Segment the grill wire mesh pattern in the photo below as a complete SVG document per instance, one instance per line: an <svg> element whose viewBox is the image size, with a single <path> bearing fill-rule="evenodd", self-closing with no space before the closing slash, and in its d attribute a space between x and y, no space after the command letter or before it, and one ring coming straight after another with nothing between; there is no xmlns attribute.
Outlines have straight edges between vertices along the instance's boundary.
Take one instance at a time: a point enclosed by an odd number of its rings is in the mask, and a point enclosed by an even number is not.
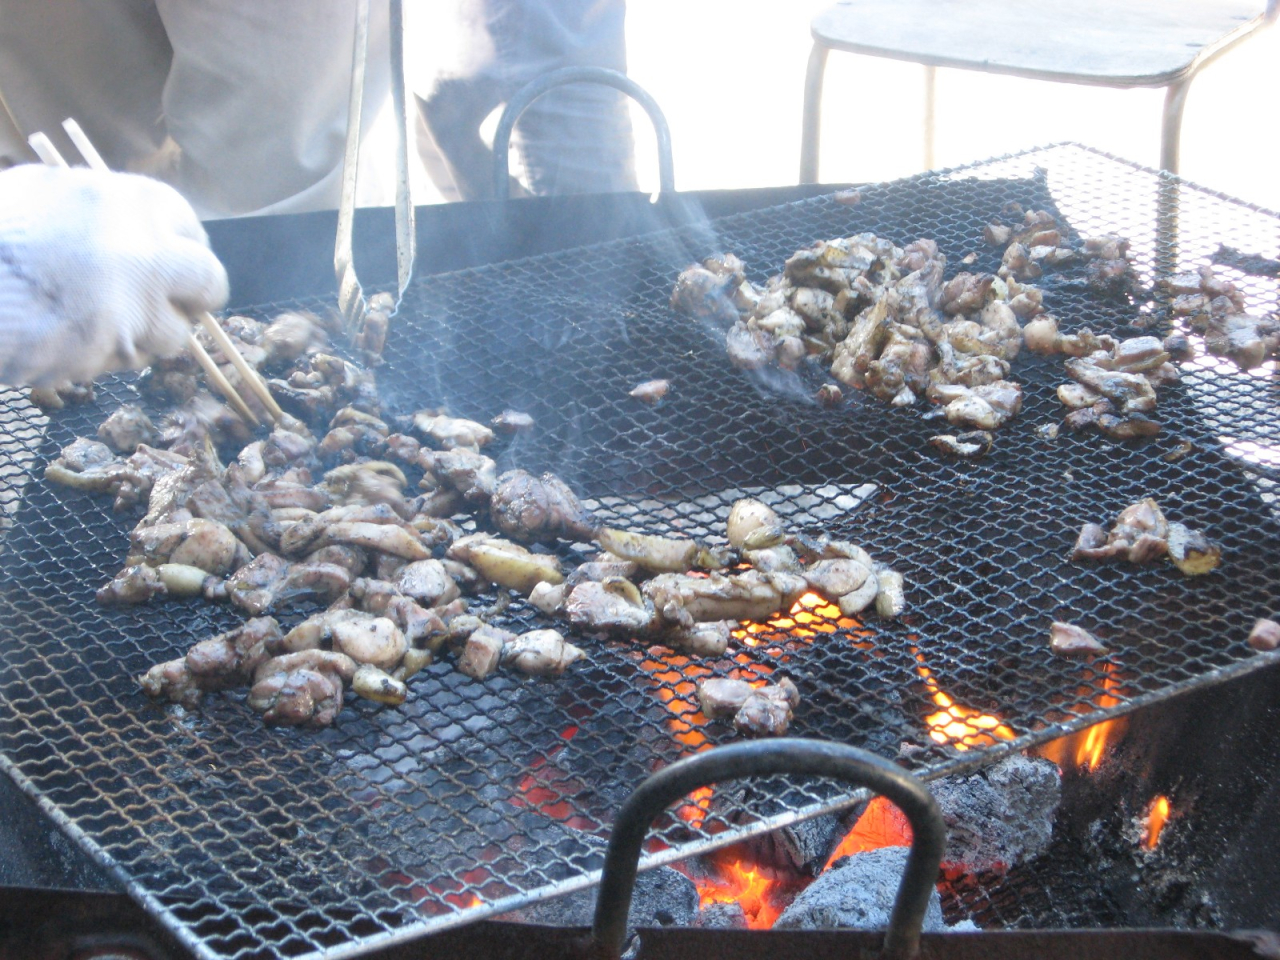
<svg viewBox="0 0 1280 960"><path fill-rule="evenodd" d="M740 256L757 282L813 241L870 230L899 244L931 236L955 271L997 269L1000 251L981 242L982 229L1009 202L1052 211L1073 237L1112 233L1130 238L1141 281L1209 262L1222 243L1273 259L1280 250L1280 217L1091 151L1064 146L864 189L856 206L820 198L628 240L417 280L396 317L378 382L390 413L436 406L483 422L509 407L533 414L537 428L490 449L502 469L554 470L587 499L601 521L639 531L721 538L730 504L745 493L770 502L793 527L855 541L906 576L908 612L898 621L779 620L733 645L724 660L692 660L658 647L572 636L590 655L555 682L499 673L480 683L457 673L448 656L412 680L410 702L392 709L350 698L335 727L317 733L265 728L237 692L210 696L198 714L151 706L136 683L145 668L244 618L229 607L183 601L114 610L97 606L93 591L120 567L136 515L114 516L108 498L80 494L38 479L58 450L135 394L124 378L101 385L97 404L43 416L15 390L1 395L0 478L5 530L0 598L0 749L7 770L147 907L202 956L351 954L587 885L595 879L614 809L648 772L737 734L696 714L693 682L702 675L790 676L803 695L790 733L864 746L929 777L971 768L1144 704L1272 663L1243 642L1254 619L1278 609L1280 550L1273 486L1280 471L1280 426L1271 368L1246 374L1214 361L1185 366L1183 383L1160 391L1161 434L1149 443L1115 444L1092 432L1042 440L1034 428L1063 418L1053 389L1066 379L1060 359L1020 355L1012 375L1024 385L1024 410L979 463L945 460L925 443L939 425L855 391L830 411L811 401L822 371L760 377L732 369L717 338L666 305L676 273L695 258L726 249ZM646 863L666 862L848 803L848 792L831 782L786 780L759 783L699 810L688 805L657 824ZM1224 545L1220 571L1188 580L1171 566L1083 565L1066 560L1082 522L1103 522L1144 495ZM1102 300L1067 268L1039 282L1062 329L1129 334L1138 318L1164 319L1160 297ZM1000 717L1015 739L974 738L965 751L929 738L940 691L961 706ZM1050 620L1074 621L1102 638L1112 652L1088 663L1054 658L1046 645ZM1276 309L1277 280L1220 266L1258 312ZM653 409L626 395L635 384L658 376L672 382L669 397ZM517 600L502 624L517 631L552 624ZM1019 922L1007 909L981 913L994 926Z"/></svg>

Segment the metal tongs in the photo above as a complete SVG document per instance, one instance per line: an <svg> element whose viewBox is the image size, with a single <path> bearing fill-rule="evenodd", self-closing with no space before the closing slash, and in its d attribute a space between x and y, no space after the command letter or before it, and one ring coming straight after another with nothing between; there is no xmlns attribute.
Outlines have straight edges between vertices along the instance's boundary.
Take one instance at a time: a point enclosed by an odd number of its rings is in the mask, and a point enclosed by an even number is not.
<svg viewBox="0 0 1280 960"><path fill-rule="evenodd" d="M210 335L219 348L239 373L245 386L260 402L273 422L280 422L285 414L271 395L260 374L246 361L227 334L208 311L202 311L196 318ZM192 330L188 338L188 347L210 381L223 395L240 416L255 427L261 423L245 400L222 372L216 363L200 343ZM106 171L109 167L76 121L70 117L61 123L68 136L80 152L87 166L92 169ZM70 166L44 132L35 132L28 139L28 143L43 163L49 166Z"/></svg>
<svg viewBox="0 0 1280 960"><path fill-rule="evenodd" d="M338 302L348 336L356 337L361 331L368 306L354 267L352 240L364 89L367 64L369 25L369 0L357 0L351 84L340 204L338 215L334 265L338 288ZM389 0L391 87L397 136L395 213L398 287L396 307L411 278L416 252L414 214L409 185L409 144L407 130L407 101L404 65L402 0Z"/></svg>

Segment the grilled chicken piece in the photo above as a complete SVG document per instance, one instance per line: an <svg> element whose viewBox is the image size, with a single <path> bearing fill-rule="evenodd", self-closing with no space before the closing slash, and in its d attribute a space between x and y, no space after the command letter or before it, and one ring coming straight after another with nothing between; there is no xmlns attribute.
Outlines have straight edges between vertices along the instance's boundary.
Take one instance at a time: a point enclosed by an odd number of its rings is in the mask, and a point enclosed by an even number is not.
<svg viewBox="0 0 1280 960"><path fill-rule="evenodd" d="M488 581L527 595L539 581L558 585L564 578L559 562L554 556L534 553L517 544L484 534L475 534L459 539L449 549L446 556L470 565Z"/></svg>
<svg viewBox="0 0 1280 960"><path fill-rule="evenodd" d="M516 634L485 623L468 635L458 658L457 665L460 672L475 679L483 679L495 671L502 661L505 647L516 639Z"/></svg>
<svg viewBox="0 0 1280 960"><path fill-rule="evenodd" d="M671 573L659 574L643 584L642 593L653 605L664 624L686 628L697 622L732 620L749 620L762 622L783 609L789 609L808 587L803 577L785 573L762 573L755 569L727 575L713 573L705 577Z"/></svg>
<svg viewBox="0 0 1280 960"><path fill-rule="evenodd" d="M246 685L263 662L280 649L283 638L276 620L270 616L249 619L242 626L197 643L186 654L187 670L194 683L206 692Z"/></svg>
<svg viewBox="0 0 1280 960"><path fill-rule="evenodd" d="M737 257L729 254L719 258L711 258L687 268L679 274L670 299L672 309L698 320L708 320L723 325L731 324L739 319L740 314L733 300L736 290L744 281L743 265Z"/></svg>
<svg viewBox="0 0 1280 960"><path fill-rule="evenodd" d="M457 598L461 594L458 586L440 561L432 559L408 563L398 571L395 580L396 587L404 595L427 607L447 603Z"/></svg>
<svg viewBox="0 0 1280 960"><path fill-rule="evenodd" d="M1080 627L1063 622L1055 621L1051 624L1050 635L1050 648L1053 653L1063 656L1084 656L1105 654L1108 650L1097 638Z"/></svg>
<svg viewBox="0 0 1280 960"><path fill-rule="evenodd" d="M196 684L187 667L186 656L152 666L139 680L144 693L156 700L166 700L190 709L197 707L203 699L204 691Z"/></svg>
<svg viewBox="0 0 1280 960"><path fill-rule="evenodd" d="M490 512L495 524L501 532L514 539L528 542L548 539L591 540L595 535L595 525L582 503L564 481L549 472L538 478L518 468L499 476L490 503Z"/></svg>
<svg viewBox="0 0 1280 960"><path fill-rule="evenodd" d="M495 432L511 435L531 430L535 424L534 418L528 413L512 410L505 410L490 421L490 425Z"/></svg>
<svg viewBox="0 0 1280 960"><path fill-rule="evenodd" d="M166 596L168 592L159 572L155 567L144 564L134 564L123 569L108 583L99 589L96 594L97 601L104 606L145 603L157 596Z"/></svg>
<svg viewBox="0 0 1280 960"><path fill-rule="evenodd" d="M541 629L521 634L505 644L501 657L502 663L530 676L560 676L573 663L586 656L583 650L565 641L563 635L553 629Z"/></svg>
<svg viewBox="0 0 1280 960"><path fill-rule="evenodd" d="M331 623L330 632L333 649L348 656L357 663L366 663L387 671L394 669L399 664L409 645L404 634L394 622L386 617L367 615L362 617L346 617Z"/></svg>
<svg viewBox="0 0 1280 960"><path fill-rule="evenodd" d="M115 452L123 454L132 454L140 444L154 445L160 436L158 431L148 416L136 404L124 404L115 410L98 428L98 438Z"/></svg>
<svg viewBox="0 0 1280 960"><path fill-rule="evenodd" d="M258 667L247 701L250 707L261 714L266 724L319 727L330 725L342 706L344 685L354 678L357 664L344 654L328 651L309 650L271 658Z"/></svg>
<svg viewBox="0 0 1280 960"><path fill-rule="evenodd" d="M1087 559L1106 560L1116 558L1140 564L1167 554L1169 525L1159 507L1153 499L1147 498L1123 509L1109 533L1097 524L1084 524L1072 554L1072 560Z"/></svg>
<svg viewBox="0 0 1280 960"><path fill-rule="evenodd" d="M734 725L741 732L759 736L781 736L785 734L793 717L794 708L799 705L799 693L794 684L788 678L782 678L777 685L767 685L753 690L734 716Z"/></svg>
<svg viewBox="0 0 1280 960"><path fill-rule="evenodd" d="M467 419L450 417L433 411L419 411L413 415L413 426L420 434L433 441L443 450L449 450L461 448L476 451L493 440L495 434L488 427Z"/></svg>
<svg viewBox="0 0 1280 960"><path fill-rule="evenodd" d="M434 476L443 487L457 492L464 500L474 503L487 503L497 487L496 464L492 459L468 448L458 448L441 452L423 451L419 456L419 463Z"/></svg>
<svg viewBox="0 0 1280 960"><path fill-rule="evenodd" d="M622 577L608 577L601 581L585 581L574 585L563 601L563 611L568 621L581 630L606 632L627 637L652 633L657 627L657 617L653 604L644 597L634 583Z"/></svg>
<svg viewBox="0 0 1280 960"><path fill-rule="evenodd" d="M788 728L795 708L799 703L799 693L793 682L784 677L778 683L755 687L745 681L725 678L711 678L698 684L698 697L702 712L710 719L726 719L733 716L735 725L742 732L764 736L784 734Z"/></svg>

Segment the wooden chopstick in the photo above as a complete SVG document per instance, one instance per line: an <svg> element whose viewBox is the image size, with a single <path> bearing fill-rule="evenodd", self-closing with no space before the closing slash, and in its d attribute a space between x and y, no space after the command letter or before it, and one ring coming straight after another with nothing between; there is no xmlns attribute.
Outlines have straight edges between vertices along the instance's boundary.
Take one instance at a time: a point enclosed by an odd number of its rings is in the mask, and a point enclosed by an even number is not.
<svg viewBox="0 0 1280 960"><path fill-rule="evenodd" d="M273 421L279 423L285 414L272 397L266 384L256 370L250 366L229 337L209 312L205 311L197 317L223 353L240 374L243 382L262 404ZM188 348L213 384L239 414L255 426L261 425L245 400L225 376L191 331L188 337ZM89 168L104 171L110 169L80 126L72 117L64 120L62 126L83 157ZM28 138L28 143L47 166L69 166L44 132L37 132Z"/></svg>
<svg viewBox="0 0 1280 960"><path fill-rule="evenodd" d="M198 315L199 321L210 334L218 346L240 373L244 383L258 398L273 421L278 422L283 419L284 413L270 393L269 389L256 370L251 367L236 348L230 338L209 312L205 311Z"/></svg>

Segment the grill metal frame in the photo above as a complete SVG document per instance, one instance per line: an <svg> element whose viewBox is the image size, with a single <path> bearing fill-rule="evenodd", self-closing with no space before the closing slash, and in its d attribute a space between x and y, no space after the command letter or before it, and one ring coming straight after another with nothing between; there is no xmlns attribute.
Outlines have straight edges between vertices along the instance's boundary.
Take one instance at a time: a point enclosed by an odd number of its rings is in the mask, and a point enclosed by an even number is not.
<svg viewBox="0 0 1280 960"><path fill-rule="evenodd" d="M658 233L420 279L407 290L378 380L393 412L441 404L481 421L510 406L534 413L539 429L496 450L500 468L554 469L587 497L601 520L650 532L717 536L731 503L744 492L770 500L793 525L855 540L906 575L909 610L901 621L847 628L819 619L803 639L784 622L705 670L790 675L805 697L791 733L858 745L901 761L924 779L957 773L1191 689L1203 689L1276 662L1243 644L1253 618L1280 609L1280 533L1274 489L1280 477L1280 420L1268 377L1204 363L1160 395L1165 434L1146 445L1113 445L1094 433L1041 440L1033 428L1062 417L1051 387L1065 380L1059 360L1021 356L1013 368L1026 393L1023 412L980 463L943 461L924 444L938 426L857 393L834 411L811 403L820 375L759 377L732 370L713 334L671 312L665 301L678 270L700 255L732 249L758 281L814 240L871 230L902 245L921 236L937 238L953 275L968 252L993 271L1000 253L981 242L981 227L1008 200L1055 211L1077 236L1108 232L1130 237L1143 281L1210 260L1220 242L1273 258L1280 252L1280 216L1086 148L1064 145L867 188L853 207L823 197ZM394 710L350 699L335 728L317 733L264 729L237 693L211 696L198 715L150 706L135 685L141 670L242 619L232 610L196 602L111 610L96 606L92 591L119 567L134 517L114 517L107 502L30 479L75 435L91 434L116 402L134 398L128 379L105 382L98 403L45 418L13 390L0 395L0 503L7 521L0 591L0 765L151 913L200 957L354 955L595 883L612 812L644 775L692 750L737 739L729 728L693 717L687 659L625 643L585 641L592 658L554 683L497 675L477 684L440 662L411 682L411 702ZM1145 495L1225 544L1221 571L1190 581L1165 564L1147 569L1067 563L1076 530ZM701 828L673 815L656 832L642 866L670 862L851 803L856 797L830 781L766 780L711 811ZM1018 737L964 751L932 743L923 720L937 709L915 653L955 702L1003 717ZM1062 328L1114 332L1162 305L1098 301L1069 269L1041 283ZM1090 665L1053 658L1046 649L1049 618L1078 621L1110 643L1113 653ZM1278 281L1224 269L1256 309L1276 310ZM656 409L629 399L630 386L658 375L672 379L672 394ZM506 625L526 629L545 620L516 602ZM318 299L243 310L269 317L280 306L325 307ZM1184 439L1193 451L1169 461Z"/></svg>

